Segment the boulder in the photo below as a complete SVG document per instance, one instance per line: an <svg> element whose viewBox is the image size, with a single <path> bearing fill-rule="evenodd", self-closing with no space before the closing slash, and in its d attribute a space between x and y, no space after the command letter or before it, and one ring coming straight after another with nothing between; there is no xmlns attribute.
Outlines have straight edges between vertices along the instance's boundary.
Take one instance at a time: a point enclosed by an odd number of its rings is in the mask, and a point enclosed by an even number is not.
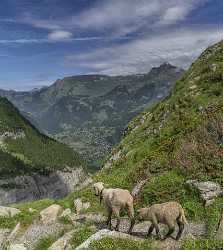
<svg viewBox="0 0 223 250"><path fill-rule="evenodd" d="M72 212L70 208L66 209L65 209L60 216L62 218L69 218L71 216Z"/></svg>
<svg viewBox="0 0 223 250"><path fill-rule="evenodd" d="M63 211L63 209L60 205L54 204L45 209L40 212L40 215L41 219L40 219L43 224L51 224L55 222L56 222L57 218L60 216Z"/></svg>
<svg viewBox="0 0 223 250"><path fill-rule="evenodd" d="M90 203L91 202L83 202L81 198L77 198L79 199L75 199L74 202L74 206L76 213L76 214L80 214L81 211L87 209L91 206Z"/></svg>
<svg viewBox="0 0 223 250"><path fill-rule="evenodd" d="M162 240L152 241L151 245L151 249L160 250L177 250L181 248L181 242L170 238L166 238L168 239Z"/></svg>
<svg viewBox="0 0 223 250"><path fill-rule="evenodd" d="M71 244L70 246L69 242L71 239L75 231L76 230L73 230L65 234L55 242L51 245L52 246L47 249L49 250L65 250L72 249Z"/></svg>
<svg viewBox="0 0 223 250"><path fill-rule="evenodd" d="M205 204L205 206L207 206L213 203L215 199L223 194L223 191L221 187L218 183L212 182L210 181L200 182L196 180L188 180L186 183L190 186L196 188L199 192Z"/></svg>
<svg viewBox="0 0 223 250"><path fill-rule="evenodd" d="M0 217L8 217L12 218L13 217L21 212L20 210L15 208L9 207L0 206Z"/></svg>
<svg viewBox="0 0 223 250"><path fill-rule="evenodd" d="M74 249L77 250L84 249L88 249L88 248L92 242L99 240L106 237L111 237L125 239L135 240L142 241L143 239L136 237L132 236L128 234L123 233L115 231L111 231L106 229L102 229L91 236L89 238L76 248Z"/></svg>

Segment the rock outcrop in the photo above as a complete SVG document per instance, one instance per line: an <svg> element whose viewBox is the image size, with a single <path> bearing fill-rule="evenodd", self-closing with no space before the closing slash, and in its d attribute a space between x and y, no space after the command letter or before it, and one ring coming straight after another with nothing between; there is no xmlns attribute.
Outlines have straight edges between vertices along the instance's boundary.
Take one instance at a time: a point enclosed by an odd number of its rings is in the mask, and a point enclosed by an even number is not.
<svg viewBox="0 0 223 250"><path fill-rule="evenodd" d="M199 192L205 204L205 206L207 206L213 203L215 199L223 194L223 191L220 185L217 183L209 181L204 182L200 182L196 180L188 180L186 183L190 186L196 188Z"/></svg>
<svg viewBox="0 0 223 250"><path fill-rule="evenodd" d="M137 196L141 193L140 192L146 184L147 183L149 179L147 177L146 179L138 182L134 187L131 193L134 198L139 197Z"/></svg>
<svg viewBox="0 0 223 250"><path fill-rule="evenodd" d="M50 206L40 212L41 222L45 225L51 224L57 221L57 220L59 216L63 212L63 208L60 205L54 204Z"/></svg>
<svg viewBox="0 0 223 250"><path fill-rule="evenodd" d="M6 205L15 203L24 202L45 198L49 198L56 199L61 198L65 196L70 192L75 190L79 188L79 184L86 178L86 174L81 167L73 170L69 168L63 171L57 171L48 175L35 174L31 176L18 176L14 178L8 178L0 179L0 205Z"/></svg>
<svg viewBox="0 0 223 250"><path fill-rule="evenodd" d="M47 225L42 223L38 221L36 221L27 228L25 232L23 232L22 236L13 242L13 244L24 244L27 248L29 250L35 249L35 248L40 240L51 235L58 235L62 232L64 228L61 224L57 222L50 224Z"/></svg>
<svg viewBox="0 0 223 250"><path fill-rule="evenodd" d="M119 232L107 230L108 229L102 229L94 234L80 245L74 250L87 249L89 247L92 242L99 240L105 237L112 237L126 239L142 240L143 239L132 236L131 235Z"/></svg>
<svg viewBox="0 0 223 250"><path fill-rule="evenodd" d="M71 239L75 231L76 230L73 230L65 234L55 242L51 246L48 250L66 250L70 249L71 250L72 248L71 244L69 244L69 242Z"/></svg>
<svg viewBox="0 0 223 250"><path fill-rule="evenodd" d="M11 217L9 218L13 217L21 212L19 209L14 208L10 207L6 207L0 206L0 217Z"/></svg>
<svg viewBox="0 0 223 250"><path fill-rule="evenodd" d="M77 198L79 199L74 200L74 206L76 213L76 214L80 214L81 211L87 209L91 206L90 202L83 202L81 198Z"/></svg>

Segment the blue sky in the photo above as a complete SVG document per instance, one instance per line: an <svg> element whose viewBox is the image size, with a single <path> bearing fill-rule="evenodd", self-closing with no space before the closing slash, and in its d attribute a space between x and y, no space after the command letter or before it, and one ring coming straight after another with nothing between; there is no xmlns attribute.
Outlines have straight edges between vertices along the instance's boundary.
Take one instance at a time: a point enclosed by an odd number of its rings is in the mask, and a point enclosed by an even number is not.
<svg viewBox="0 0 223 250"><path fill-rule="evenodd" d="M0 15L0 88L11 89L31 89L39 86L52 84L57 79L69 75L98 73L112 75L148 72L153 67L167 61L178 66L186 68L201 52L205 48L209 45L223 39L223 0L217 0L94 0L1 0Z"/></svg>

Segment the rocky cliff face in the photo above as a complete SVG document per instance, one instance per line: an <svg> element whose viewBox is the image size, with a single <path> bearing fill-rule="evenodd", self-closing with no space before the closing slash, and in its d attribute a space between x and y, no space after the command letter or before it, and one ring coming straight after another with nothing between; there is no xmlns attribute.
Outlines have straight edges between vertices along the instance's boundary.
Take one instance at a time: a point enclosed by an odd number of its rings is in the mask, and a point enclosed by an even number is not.
<svg viewBox="0 0 223 250"><path fill-rule="evenodd" d="M84 180L86 176L83 163L75 152L67 146L52 139L41 133L27 120L19 112L6 98L0 98L0 205L28 201L45 198L59 198L63 197L75 189L76 185Z"/></svg>
<svg viewBox="0 0 223 250"><path fill-rule="evenodd" d="M84 182L86 180L87 176L81 167L80 168L72 169L69 168L62 171L58 171L51 173L47 175L36 174L30 175L18 176L14 178L8 178L0 179L0 204L3 205L11 204L30 201L46 198L56 199L61 198L65 196L72 191L74 191L78 188L79 184Z"/></svg>

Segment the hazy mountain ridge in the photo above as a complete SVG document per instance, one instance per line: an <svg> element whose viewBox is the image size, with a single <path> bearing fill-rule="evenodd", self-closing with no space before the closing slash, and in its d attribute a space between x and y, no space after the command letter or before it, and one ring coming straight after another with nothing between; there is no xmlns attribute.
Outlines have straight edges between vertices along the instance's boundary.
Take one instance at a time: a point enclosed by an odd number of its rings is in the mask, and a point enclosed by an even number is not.
<svg viewBox="0 0 223 250"><path fill-rule="evenodd" d="M122 132L129 121L143 110L146 106L167 96L173 84L182 74L183 70L166 63L158 67L153 69L147 74L123 76L86 75L82 76L67 77L61 80L57 80L52 86L36 91L28 92L0 91L1 95L5 96L11 101L23 112L27 115L26 117L32 121L36 121L37 126L48 133L53 135L60 140L69 144L77 150L91 162L99 160L110 150L113 145L119 142Z"/></svg>

